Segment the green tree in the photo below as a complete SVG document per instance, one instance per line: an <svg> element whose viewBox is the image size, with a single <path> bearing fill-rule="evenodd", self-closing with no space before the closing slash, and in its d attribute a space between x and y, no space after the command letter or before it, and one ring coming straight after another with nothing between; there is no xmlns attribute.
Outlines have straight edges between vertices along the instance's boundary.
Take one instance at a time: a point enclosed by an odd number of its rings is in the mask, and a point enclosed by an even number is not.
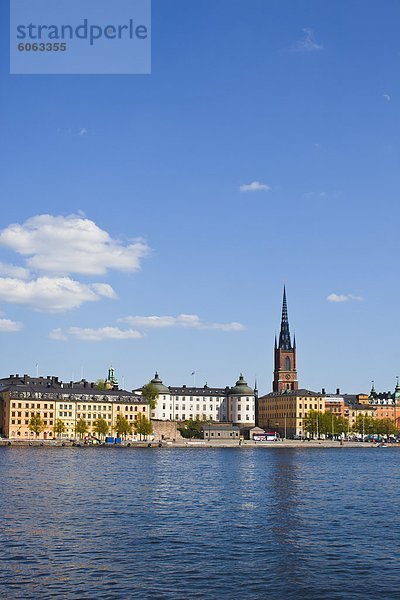
<svg viewBox="0 0 400 600"><path fill-rule="evenodd" d="M108 434L109 430L109 426L106 420L102 418L99 418L94 421L93 425L93 429L95 433L97 433L101 438L101 436L105 437Z"/></svg>
<svg viewBox="0 0 400 600"><path fill-rule="evenodd" d="M88 426L86 421L82 418L80 418L77 422L75 427L75 431L80 437L81 439L88 431Z"/></svg>
<svg viewBox="0 0 400 600"><path fill-rule="evenodd" d="M356 419L352 427L352 431L358 433L367 435L372 434L376 432L376 427L377 423L373 417L367 415L361 414L357 415Z"/></svg>
<svg viewBox="0 0 400 600"><path fill-rule="evenodd" d="M118 414L116 420L114 427L114 429L117 433L117 437L122 437L125 439L128 434L132 433L132 426L128 420L127 418L120 414Z"/></svg>
<svg viewBox="0 0 400 600"><path fill-rule="evenodd" d="M156 386L150 382L149 383L144 385L142 388L142 396L145 400L150 405L150 409L153 410L156 408L157 399L158 395L158 390Z"/></svg>
<svg viewBox="0 0 400 600"><path fill-rule="evenodd" d="M303 426L304 430L308 432L312 438L317 437L319 438L321 421L322 412L321 412L312 409L307 412L303 421Z"/></svg>
<svg viewBox="0 0 400 600"><path fill-rule="evenodd" d="M95 383L96 389L103 390L107 389L106 388L106 383L104 379L97 379Z"/></svg>
<svg viewBox="0 0 400 600"><path fill-rule="evenodd" d="M151 434L153 431L153 426L151 422L145 415L139 413L137 421L135 421L135 429L138 434L139 434L140 438L140 440L142 439L142 435L146 437L146 436Z"/></svg>
<svg viewBox="0 0 400 600"><path fill-rule="evenodd" d="M29 430L36 434L36 439L40 433L44 431L45 427L45 426L44 422L39 413L35 413L31 418L28 425Z"/></svg>
<svg viewBox="0 0 400 600"><path fill-rule="evenodd" d="M329 411L321 412L313 410L309 410L304 419L304 430L308 432L312 437L329 436L337 436L347 432L348 428L348 420L343 417L338 417Z"/></svg>
<svg viewBox="0 0 400 600"><path fill-rule="evenodd" d="M64 432L65 434L66 428L65 424L61 419L57 419L53 427L54 434L58 437L60 437Z"/></svg>
<svg viewBox="0 0 400 600"><path fill-rule="evenodd" d="M190 419L184 422L183 426L178 428L183 438L201 438L202 436L201 432L201 428L209 422L205 419L201 420L197 415L195 419Z"/></svg>
<svg viewBox="0 0 400 600"><path fill-rule="evenodd" d="M389 435L387 436L393 435L397 433L397 428L395 422L389 418L386 418L382 419L376 420L376 432L380 435Z"/></svg>
<svg viewBox="0 0 400 600"><path fill-rule="evenodd" d="M340 416L341 417L337 417L337 428L335 431L335 435L340 435L343 433L347 433L349 425L349 422L347 418Z"/></svg>

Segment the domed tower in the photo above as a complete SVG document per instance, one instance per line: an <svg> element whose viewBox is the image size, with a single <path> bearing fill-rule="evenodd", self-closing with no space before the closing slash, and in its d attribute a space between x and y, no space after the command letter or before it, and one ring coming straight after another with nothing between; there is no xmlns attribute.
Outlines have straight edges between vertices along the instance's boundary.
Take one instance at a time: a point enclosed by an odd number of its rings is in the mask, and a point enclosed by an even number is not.
<svg viewBox="0 0 400 600"><path fill-rule="evenodd" d="M151 417L155 419L164 420L171 420L172 418L171 394L169 388L163 384L163 382L159 376L158 372L156 372L154 378L149 382L157 391L158 395L156 401L156 405L155 409L151 411Z"/></svg>
<svg viewBox="0 0 400 600"><path fill-rule="evenodd" d="M273 392L281 392L285 390L298 390L298 383L296 365L296 341L294 337L292 346L289 326L286 295L286 291L284 286L283 296L282 313L280 336L278 345L275 336L275 347L274 351L275 359L273 387Z"/></svg>
<svg viewBox="0 0 400 600"><path fill-rule="evenodd" d="M240 425L255 425L255 394L253 389L249 387L242 374L240 376L234 387L231 388L228 393L228 420Z"/></svg>
<svg viewBox="0 0 400 600"><path fill-rule="evenodd" d="M396 404L400 404L400 388L399 377L397 376L396 386L395 389L394 396L394 400Z"/></svg>
<svg viewBox="0 0 400 600"><path fill-rule="evenodd" d="M105 381L105 385L106 389L118 389L118 380L116 377L115 373L115 369L111 366L109 367L107 377Z"/></svg>
<svg viewBox="0 0 400 600"><path fill-rule="evenodd" d="M149 382L156 388L157 388L159 396L163 394L169 394L170 391L168 387L164 385L162 381L159 376L158 372L156 372L154 378Z"/></svg>

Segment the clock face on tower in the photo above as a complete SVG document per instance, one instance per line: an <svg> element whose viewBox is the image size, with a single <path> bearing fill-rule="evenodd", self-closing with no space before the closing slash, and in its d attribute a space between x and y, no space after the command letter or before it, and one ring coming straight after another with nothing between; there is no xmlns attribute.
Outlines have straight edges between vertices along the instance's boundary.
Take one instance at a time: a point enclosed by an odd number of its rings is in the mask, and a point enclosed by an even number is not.
<svg viewBox="0 0 400 600"><path fill-rule="evenodd" d="M286 376L286 379L290 379L290 375L288 373Z"/></svg>

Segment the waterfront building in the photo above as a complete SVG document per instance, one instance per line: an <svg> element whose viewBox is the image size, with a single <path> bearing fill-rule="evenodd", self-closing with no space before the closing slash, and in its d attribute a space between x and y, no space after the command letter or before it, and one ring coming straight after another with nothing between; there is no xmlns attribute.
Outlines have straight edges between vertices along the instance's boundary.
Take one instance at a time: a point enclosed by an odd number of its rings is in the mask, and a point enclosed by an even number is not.
<svg viewBox="0 0 400 600"><path fill-rule="evenodd" d="M326 394L325 390L323 387L322 392L325 398L325 410L332 413L339 418L345 418L345 407L344 396L340 392L338 387L335 394Z"/></svg>
<svg viewBox="0 0 400 600"><path fill-rule="evenodd" d="M367 401L375 408L375 419L390 419L395 422L396 426L400 429L400 387L399 378L398 376L394 392L389 391L387 392L376 392L373 381L372 383L372 387Z"/></svg>
<svg viewBox="0 0 400 600"><path fill-rule="evenodd" d="M129 423L134 424L140 414L150 419L149 404L138 394L124 390L116 389L109 389L103 390L96 388L95 384L84 381L64 383L56 377L31 377L25 374L21 377L17 374L0 380L0 426L2 435L10 438L27 440L36 437L29 429L30 418L38 413L43 421L44 429L38 437L44 439L53 439L58 436L54 434L54 426L57 420L64 422L65 430L59 437L68 439L76 437L76 424L80 419L84 419L87 425L89 434L94 434L94 424L97 419L102 418L107 422L110 434L113 433L118 414L126 417Z"/></svg>
<svg viewBox="0 0 400 600"><path fill-rule="evenodd" d="M255 390L249 387L242 374L234 386L222 388L211 387L206 384L202 387L193 387L184 385L180 387L170 386L166 387L157 372L150 383L158 390L155 409L151 413L152 418L159 420L182 421L193 419L209 420L213 422L231 422L240 426L250 426L255 424ZM140 393L141 389L135 391Z"/></svg>
<svg viewBox="0 0 400 600"><path fill-rule="evenodd" d="M312 410L320 412L325 412L325 399L324 394L305 389L297 389L295 390L284 390L281 392L272 392L266 395L262 396L258 399L258 426L268 431L277 431L282 438L292 437L301 437L306 435L304 427L304 419L308 411Z"/></svg>
<svg viewBox="0 0 400 600"><path fill-rule="evenodd" d="M201 428L201 432L203 439L210 440L214 441L239 440L240 436L240 428L236 425L232 425L232 423L214 423L205 425Z"/></svg>
<svg viewBox="0 0 400 600"><path fill-rule="evenodd" d="M368 395L364 394L343 394L344 402L344 415L347 420L348 418L348 428L350 432L354 424L356 424L357 419L362 416L367 417L376 418L376 411L374 406L369 403Z"/></svg>

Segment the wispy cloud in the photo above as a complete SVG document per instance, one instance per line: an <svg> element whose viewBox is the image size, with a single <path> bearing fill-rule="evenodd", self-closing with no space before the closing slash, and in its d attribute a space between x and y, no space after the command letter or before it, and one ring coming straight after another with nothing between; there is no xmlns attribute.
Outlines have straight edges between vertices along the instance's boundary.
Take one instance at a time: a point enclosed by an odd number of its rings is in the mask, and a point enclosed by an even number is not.
<svg viewBox="0 0 400 600"><path fill-rule="evenodd" d="M124 330L114 327L90 328L72 327L64 331L60 328L53 329L48 336L54 340L65 341L72 339L91 342L99 342L109 340L118 340L139 339L143 337L143 334L138 331L130 329Z"/></svg>
<svg viewBox="0 0 400 600"><path fill-rule="evenodd" d="M113 288L107 284L102 283L86 284L81 283L68 277L40 277L30 281L13 278L0 278L0 300L10 303L21 304L42 311L56 313L79 307L83 302L97 301L103 298L117 298Z"/></svg>
<svg viewBox="0 0 400 600"><path fill-rule="evenodd" d="M388 94L383 94L383 98L388 101L391 101L391 96Z"/></svg>
<svg viewBox="0 0 400 600"><path fill-rule="evenodd" d="M333 293L329 295L328 295L326 299L327 301L337 303L351 301L364 301L363 297L354 295L352 294L337 294Z"/></svg>
<svg viewBox="0 0 400 600"><path fill-rule="evenodd" d="M240 187L240 191L243 192L253 192L264 191L268 191L271 189L269 185L262 183L258 181L254 181L248 184L242 184Z"/></svg>
<svg viewBox="0 0 400 600"><path fill-rule="evenodd" d="M22 330L24 325L20 322L14 321L8 319L0 318L0 332L18 332Z"/></svg>
<svg viewBox="0 0 400 600"><path fill-rule="evenodd" d="M28 269L21 267L7 264L0 262L0 276L11 277L15 277L19 279L27 279L30 277L30 273Z"/></svg>
<svg viewBox="0 0 400 600"><path fill-rule="evenodd" d="M318 43L315 38L313 29L307 27L303 29L303 38L297 42L294 47L294 50L298 52L310 52L319 51L323 49L323 45Z"/></svg>
<svg viewBox="0 0 400 600"><path fill-rule="evenodd" d="M242 331L246 329L242 324L237 322L227 323L208 323L201 321L200 317L196 315L182 314L175 317L173 316L130 316L118 319L119 322L123 322L135 327L148 328L166 328L177 327L197 329L208 330L216 330L228 332L233 331Z"/></svg>
<svg viewBox="0 0 400 600"><path fill-rule="evenodd" d="M86 128L81 128L78 133L78 136L82 137L87 135L88 133L88 129Z"/></svg>

